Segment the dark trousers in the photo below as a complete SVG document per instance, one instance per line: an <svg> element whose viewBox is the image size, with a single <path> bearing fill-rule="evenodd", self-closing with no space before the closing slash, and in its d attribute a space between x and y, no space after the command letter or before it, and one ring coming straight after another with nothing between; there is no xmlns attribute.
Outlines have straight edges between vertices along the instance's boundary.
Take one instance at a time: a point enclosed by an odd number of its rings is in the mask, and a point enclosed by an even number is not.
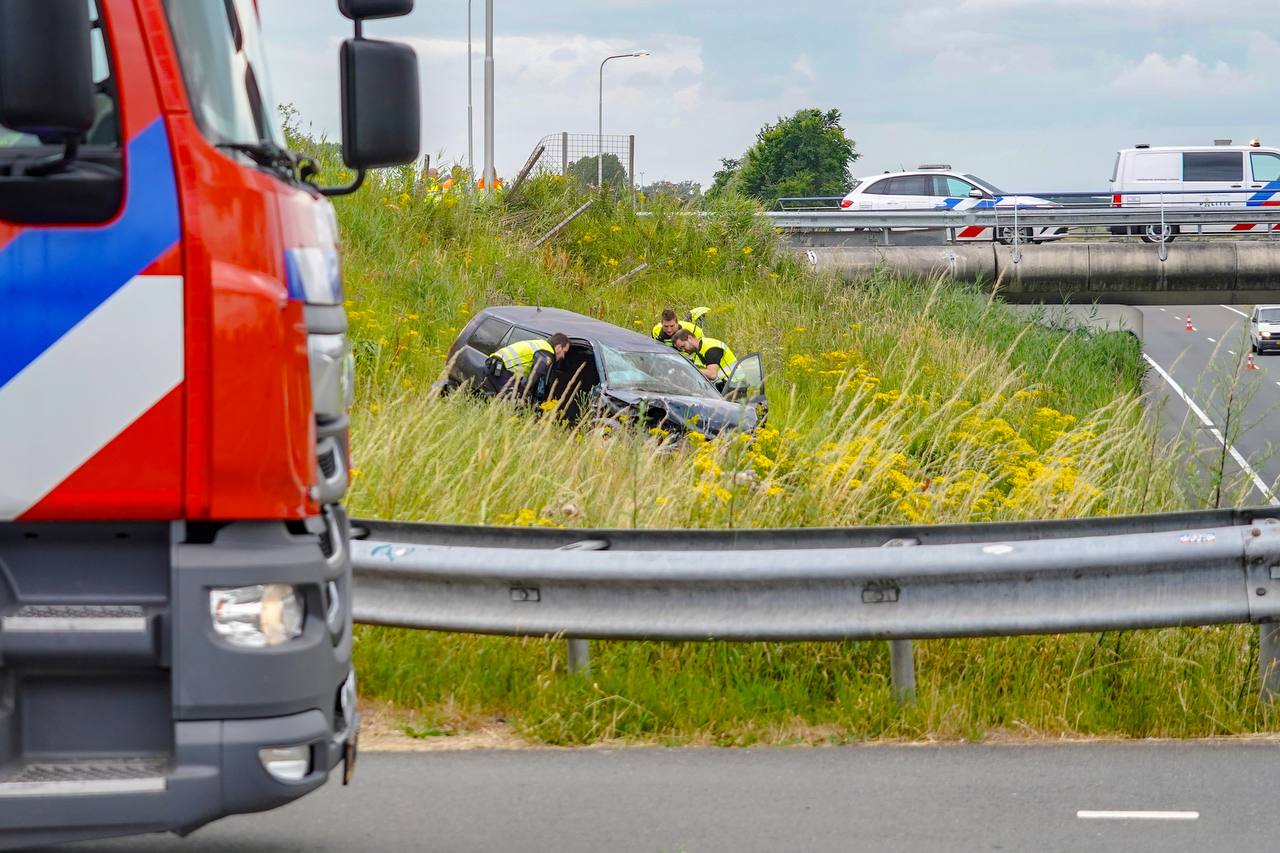
<svg viewBox="0 0 1280 853"><path fill-rule="evenodd" d="M523 384L517 376L505 367L500 359L490 359L486 364L486 389L495 396L502 395L511 395L520 396L523 392Z"/></svg>

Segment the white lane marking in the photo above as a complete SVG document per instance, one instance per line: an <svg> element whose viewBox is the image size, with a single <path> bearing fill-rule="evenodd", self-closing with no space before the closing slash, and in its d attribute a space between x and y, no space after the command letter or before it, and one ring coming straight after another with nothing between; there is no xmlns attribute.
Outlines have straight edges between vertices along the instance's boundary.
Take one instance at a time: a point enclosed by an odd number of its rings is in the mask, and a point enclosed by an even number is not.
<svg viewBox="0 0 1280 853"><path fill-rule="evenodd" d="M1210 337L1207 337L1207 340L1210 342L1216 343L1217 342L1214 338Z"/></svg>
<svg viewBox="0 0 1280 853"><path fill-rule="evenodd" d="M1237 353L1233 350L1231 350L1229 349L1228 351L1230 355L1235 356L1236 354Z"/></svg>
<svg viewBox="0 0 1280 853"><path fill-rule="evenodd" d="M1193 401L1170 375L1145 352L1143 357L1157 372L1205 426L1209 428L1210 433L1228 452L1243 472L1247 475L1264 498L1273 506L1280 506L1280 501L1234 446L1228 444L1220 431L1197 404Z"/></svg>
<svg viewBox="0 0 1280 853"><path fill-rule="evenodd" d="M1200 814L1196 811L1146 811L1124 810L1077 810L1077 818L1082 819L1157 820L1199 820Z"/></svg>
<svg viewBox="0 0 1280 853"><path fill-rule="evenodd" d="M1166 309L1162 307L1158 309L1161 311L1164 312L1166 311Z"/></svg>
<svg viewBox="0 0 1280 853"><path fill-rule="evenodd" d="M1237 314L1242 317L1248 317L1248 315L1230 306L1226 305L1220 305L1220 307L1224 308Z"/></svg>

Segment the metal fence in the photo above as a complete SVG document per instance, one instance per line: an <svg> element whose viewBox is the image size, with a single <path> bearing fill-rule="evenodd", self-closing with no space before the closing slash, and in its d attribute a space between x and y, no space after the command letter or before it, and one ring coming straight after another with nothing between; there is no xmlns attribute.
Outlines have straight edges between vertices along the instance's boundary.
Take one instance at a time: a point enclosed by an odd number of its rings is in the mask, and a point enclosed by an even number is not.
<svg viewBox="0 0 1280 853"><path fill-rule="evenodd" d="M906 696L914 680L909 639L996 636L1244 623L1261 624L1261 689L1267 697L1276 689L1280 610L1280 508L1098 519L927 527L808 530L549 530L461 527L354 521L362 537L352 543L357 622L482 634L647 640L781 641L878 639L894 641L893 670L897 691ZM585 644L573 649L579 666L586 666Z"/></svg>
<svg viewBox="0 0 1280 853"><path fill-rule="evenodd" d="M598 186L597 178L600 171L600 159L603 154L603 172L606 185L633 187L635 174L635 135L604 135L561 132L546 136L533 148L544 147L532 170L534 174L559 175L576 180L584 186Z"/></svg>

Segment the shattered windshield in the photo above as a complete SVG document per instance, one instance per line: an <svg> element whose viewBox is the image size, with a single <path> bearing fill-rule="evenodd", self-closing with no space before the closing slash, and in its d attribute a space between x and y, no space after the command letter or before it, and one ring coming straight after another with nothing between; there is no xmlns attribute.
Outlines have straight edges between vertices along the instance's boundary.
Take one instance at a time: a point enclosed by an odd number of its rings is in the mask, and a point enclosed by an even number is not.
<svg viewBox="0 0 1280 853"><path fill-rule="evenodd" d="M720 397L687 358L674 352L644 352L622 351L606 345L598 345L604 367L607 386L613 389L712 398Z"/></svg>

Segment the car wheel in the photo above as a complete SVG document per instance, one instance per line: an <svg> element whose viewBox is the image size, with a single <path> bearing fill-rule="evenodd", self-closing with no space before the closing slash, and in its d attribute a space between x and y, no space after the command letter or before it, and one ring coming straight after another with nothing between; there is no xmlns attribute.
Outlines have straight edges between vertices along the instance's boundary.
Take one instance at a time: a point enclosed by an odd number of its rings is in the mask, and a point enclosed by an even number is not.
<svg viewBox="0 0 1280 853"><path fill-rule="evenodd" d="M997 231L997 240L1002 244L1009 245L1014 243L1015 231L1018 232L1019 242L1024 243L1032 243L1033 229L1029 227L1023 227L1016 229L1012 226L1002 226Z"/></svg>
<svg viewBox="0 0 1280 853"><path fill-rule="evenodd" d="M1141 238L1143 242L1154 244L1173 242L1179 232L1178 226L1169 224L1157 225L1152 225L1143 226L1141 232Z"/></svg>
<svg viewBox="0 0 1280 853"><path fill-rule="evenodd" d="M625 425L617 418L600 416L591 420L587 428L588 434L600 437L610 437L619 434L625 429Z"/></svg>

